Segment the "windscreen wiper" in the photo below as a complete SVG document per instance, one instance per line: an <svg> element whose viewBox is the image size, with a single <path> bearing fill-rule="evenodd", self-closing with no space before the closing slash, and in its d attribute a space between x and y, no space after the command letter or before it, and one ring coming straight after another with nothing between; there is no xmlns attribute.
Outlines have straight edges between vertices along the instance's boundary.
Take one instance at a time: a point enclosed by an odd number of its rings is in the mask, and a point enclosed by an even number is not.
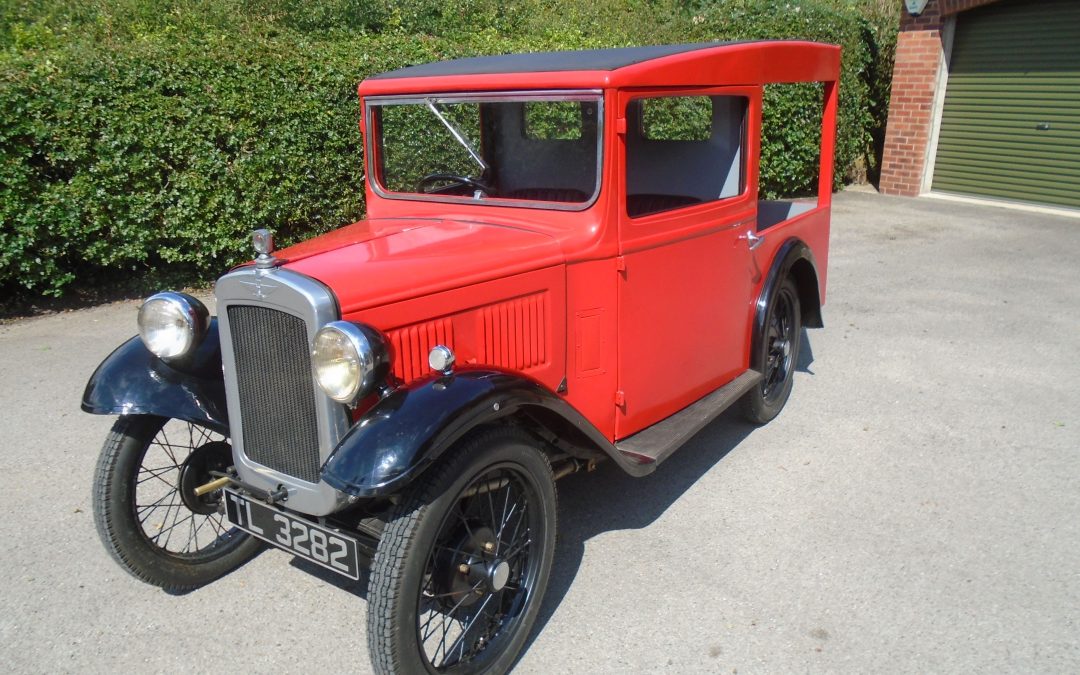
<svg viewBox="0 0 1080 675"><path fill-rule="evenodd" d="M489 170L489 166L456 126L443 116L434 103L432 99L425 99L426 105L437 118L449 131L454 138L465 148L468 153L478 164L485 173Z"/></svg>

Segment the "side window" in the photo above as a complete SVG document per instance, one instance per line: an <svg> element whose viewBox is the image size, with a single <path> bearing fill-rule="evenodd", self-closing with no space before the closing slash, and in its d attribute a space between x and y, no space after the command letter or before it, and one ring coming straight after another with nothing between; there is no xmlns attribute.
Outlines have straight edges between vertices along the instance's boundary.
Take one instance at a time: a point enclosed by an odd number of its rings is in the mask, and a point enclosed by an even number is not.
<svg viewBox="0 0 1080 675"><path fill-rule="evenodd" d="M627 109L627 212L633 218L691 205L721 200L742 194L745 183L745 123L748 106L748 98L736 96L671 96L634 99Z"/></svg>
<svg viewBox="0 0 1080 675"><path fill-rule="evenodd" d="M658 141L708 141L712 134L713 103L711 97L701 96L673 97L642 99L640 103L641 108L640 127L642 137L647 140Z"/></svg>
<svg viewBox="0 0 1080 675"><path fill-rule="evenodd" d="M824 88L821 82L764 85L763 93L761 145L759 161L759 174L758 231L763 230L812 210L818 205L818 198L822 121L824 106Z"/></svg>

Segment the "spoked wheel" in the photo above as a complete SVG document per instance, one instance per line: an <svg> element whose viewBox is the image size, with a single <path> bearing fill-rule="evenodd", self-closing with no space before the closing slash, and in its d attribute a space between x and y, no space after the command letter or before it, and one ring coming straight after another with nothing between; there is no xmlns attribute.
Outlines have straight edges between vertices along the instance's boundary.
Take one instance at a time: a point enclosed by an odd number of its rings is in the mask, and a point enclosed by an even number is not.
<svg viewBox="0 0 1080 675"><path fill-rule="evenodd" d="M793 377L797 362L801 335L801 313L797 291L790 277L782 283L773 297L767 312L764 332L759 343L752 347L759 351L759 361L763 367L763 378L760 384L752 389L746 399L746 413L751 422L761 424L769 422L781 411L790 395L793 383Z"/></svg>
<svg viewBox="0 0 1080 675"><path fill-rule="evenodd" d="M197 498L193 489L213 479L212 471L222 471L232 464L231 447L222 435L191 423L154 416L132 416L119 418L105 442L97 467L93 493L94 520L103 543L117 562L140 580L171 590L184 591L203 585L243 564L258 552L262 544L232 526L224 517L220 490Z"/></svg>
<svg viewBox="0 0 1080 675"><path fill-rule="evenodd" d="M554 549L556 518L554 481L548 461L529 436L514 429L500 429L476 437L455 451L404 497L386 527L373 562L369 590L368 641L374 667L381 673L504 673L513 665L535 620L549 576Z"/></svg>

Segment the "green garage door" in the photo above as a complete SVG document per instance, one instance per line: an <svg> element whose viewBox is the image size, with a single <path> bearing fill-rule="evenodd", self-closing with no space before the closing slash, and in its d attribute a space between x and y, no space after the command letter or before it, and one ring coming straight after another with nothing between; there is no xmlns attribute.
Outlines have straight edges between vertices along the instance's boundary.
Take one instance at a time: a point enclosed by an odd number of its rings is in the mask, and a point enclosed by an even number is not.
<svg viewBox="0 0 1080 675"><path fill-rule="evenodd" d="M1006 0L958 15L932 185L935 190L1080 208L1080 0Z"/></svg>

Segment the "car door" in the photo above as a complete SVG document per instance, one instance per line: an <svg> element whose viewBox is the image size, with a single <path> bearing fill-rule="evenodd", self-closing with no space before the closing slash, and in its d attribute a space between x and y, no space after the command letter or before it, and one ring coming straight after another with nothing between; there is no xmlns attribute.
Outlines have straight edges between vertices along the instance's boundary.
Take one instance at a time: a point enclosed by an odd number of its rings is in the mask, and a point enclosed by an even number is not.
<svg viewBox="0 0 1080 675"><path fill-rule="evenodd" d="M618 121L621 143L620 273L618 297L618 349L619 389L616 395L616 437L622 439L680 410L740 374L746 367L754 265L750 252L756 213L756 190L750 177L756 143L757 111L761 109L759 88L717 88L712 89L623 92L619 104L626 121Z"/></svg>

